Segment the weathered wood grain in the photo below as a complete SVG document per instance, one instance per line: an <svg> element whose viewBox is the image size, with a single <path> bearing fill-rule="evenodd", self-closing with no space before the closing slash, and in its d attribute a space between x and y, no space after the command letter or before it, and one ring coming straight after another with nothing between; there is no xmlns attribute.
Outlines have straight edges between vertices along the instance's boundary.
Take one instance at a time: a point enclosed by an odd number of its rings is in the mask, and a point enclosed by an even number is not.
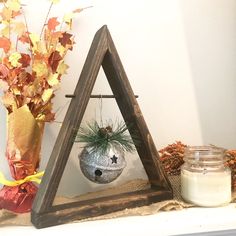
<svg viewBox="0 0 236 236"><path fill-rule="evenodd" d="M80 202L71 203L55 206L54 205L50 211L39 214L35 214L33 210L31 215L33 220L32 223L38 228L42 228L70 222L74 220L82 220L82 219L95 217L106 214L130 208L133 208L151 204L162 200L171 199L171 193L163 190L158 191L150 189L137 192L125 193L113 196L106 197Z"/></svg>
<svg viewBox="0 0 236 236"><path fill-rule="evenodd" d="M90 95L90 98L101 98L99 99L106 98L115 98L115 96L113 95ZM72 94L66 94L65 97L68 98L73 98L76 96ZM135 95L135 98L138 98L138 95Z"/></svg>

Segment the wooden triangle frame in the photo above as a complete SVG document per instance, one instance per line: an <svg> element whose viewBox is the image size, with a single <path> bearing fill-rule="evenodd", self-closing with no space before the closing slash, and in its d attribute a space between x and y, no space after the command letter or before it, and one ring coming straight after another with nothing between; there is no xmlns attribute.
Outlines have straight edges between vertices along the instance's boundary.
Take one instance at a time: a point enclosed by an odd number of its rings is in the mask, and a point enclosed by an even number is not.
<svg viewBox="0 0 236 236"><path fill-rule="evenodd" d="M93 41L80 76L79 80L74 93L75 97L72 99L58 136L37 194L33 206L31 214L31 220L35 227L42 228L65 223L75 220L93 217L129 208L146 205L156 202L172 198L172 188L160 164L157 151L131 87L117 52L107 26L103 26L96 34ZM125 122L129 124L132 123L132 127L129 131L132 136L133 129L135 129L135 135L139 135L140 143L136 148L151 184L151 188L146 190L132 192L89 200L58 205L52 205L74 142L75 137L79 128L100 68L102 66Z"/></svg>

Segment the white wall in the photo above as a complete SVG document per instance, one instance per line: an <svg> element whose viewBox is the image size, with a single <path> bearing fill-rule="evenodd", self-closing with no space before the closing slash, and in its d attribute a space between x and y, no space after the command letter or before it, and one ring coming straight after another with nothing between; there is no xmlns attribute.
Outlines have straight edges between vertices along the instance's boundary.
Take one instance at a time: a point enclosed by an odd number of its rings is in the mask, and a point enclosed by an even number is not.
<svg viewBox="0 0 236 236"><path fill-rule="evenodd" d="M55 109L62 107L68 101L64 98L65 94L73 92L92 40L95 33L103 24L107 24L109 28L123 64L135 93L140 96L138 100L145 118L158 149L176 140L180 140L190 145L198 145L211 143L229 148L234 148L236 139L236 123L234 119L236 115L236 81L235 77L236 47L235 39L236 29L236 0L138 0L134 1L116 0L61 0L61 4L56 6L51 15L63 15L66 10L92 5L94 7L84 12L74 21L74 31L77 43L72 53L68 54L67 61L70 66L69 74L64 76L61 88L54 101ZM73 182L73 186L66 184L60 187L61 191L66 191L71 194L89 191L95 186L84 179L79 172L77 156L78 147L75 147L63 179L63 183ZM39 33L43 23L48 0L35 1L23 0L27 4L26 13L29 23L29 28ZM42 151L42 169L44 169L48 159L59 130L58 123L47 124ZM0 111L1 116L0 125L1 130L0 143L0 152L1 156L0 169L7 175L9 170L4 162L5 137L6 133L5 126L6 121L4 111L2 107ZM124 171L131 173L130 168L134 171L130 178L145 177L144 172L136 157L128 158L128 168ZM103 113L104 119L120 117L118 109L114 112L114 101L103 101ZM103 72L101 71L93 93L109 94L110 90L108 86ZM85 116L85 120L94 119L99 112L99 101L91 101ZM56 119L63 120L68 103ZM125 174L117 181L123 182ZM77 188L73 187L78 181Z"/></svg>
<svg viewBox="0 0 236 236"><path fill-rule="evenodd" d="M192 77L197 103L197 109L200 119L203 143L211 143L229 148L236 148L236 124L235 120L236 114L236 78L235 74L236 50L236 0L189 0L182 0L181 3L183 11L183 18L185 26L185 31Z"/></svg>

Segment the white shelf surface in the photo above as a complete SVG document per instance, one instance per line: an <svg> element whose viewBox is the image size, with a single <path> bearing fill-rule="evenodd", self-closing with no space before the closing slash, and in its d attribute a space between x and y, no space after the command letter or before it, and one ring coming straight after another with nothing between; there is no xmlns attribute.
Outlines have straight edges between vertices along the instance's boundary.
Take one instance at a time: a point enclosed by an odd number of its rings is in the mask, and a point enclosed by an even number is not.
<svg viewBox="0 0 236 236"><path fill-rule="evenodd" d="M88 222L67 224L38 230L32 226L28 227L6 227L0 228L0 236L11 236L32 235L36 236L49 235L55 232L58 235L64 235L68 233L68 235L78 235L82 236L86 235L93 236L124 236L128 235L143 236L149 236L156 235L160 236L173 235L188 234L200 232L206 232L236 229L236 203L233 203L224 207L214 208L191 208L178 211L164 212L160 212L154 215L125 217L107 220L92 221Z"/></svg>

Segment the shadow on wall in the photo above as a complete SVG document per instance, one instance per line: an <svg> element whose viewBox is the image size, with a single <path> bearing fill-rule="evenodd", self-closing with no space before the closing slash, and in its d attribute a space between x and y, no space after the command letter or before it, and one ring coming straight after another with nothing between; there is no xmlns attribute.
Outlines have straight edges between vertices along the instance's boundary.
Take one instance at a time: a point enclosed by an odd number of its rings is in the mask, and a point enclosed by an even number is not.
<svg viewBox="0 0 236 236"><path fill-rule="evenodd" d="M201 125L203 140L204 144L212 144L228 148L236 148L236 124L235 120L236 114L236 79L235 75L236 55L236 1L232 0L225 0L227 1L217 0L213 1L209 0L182 0L181 4L183 16L183 23L185 28L187 47L188 48L193 81Z"/></svg>

